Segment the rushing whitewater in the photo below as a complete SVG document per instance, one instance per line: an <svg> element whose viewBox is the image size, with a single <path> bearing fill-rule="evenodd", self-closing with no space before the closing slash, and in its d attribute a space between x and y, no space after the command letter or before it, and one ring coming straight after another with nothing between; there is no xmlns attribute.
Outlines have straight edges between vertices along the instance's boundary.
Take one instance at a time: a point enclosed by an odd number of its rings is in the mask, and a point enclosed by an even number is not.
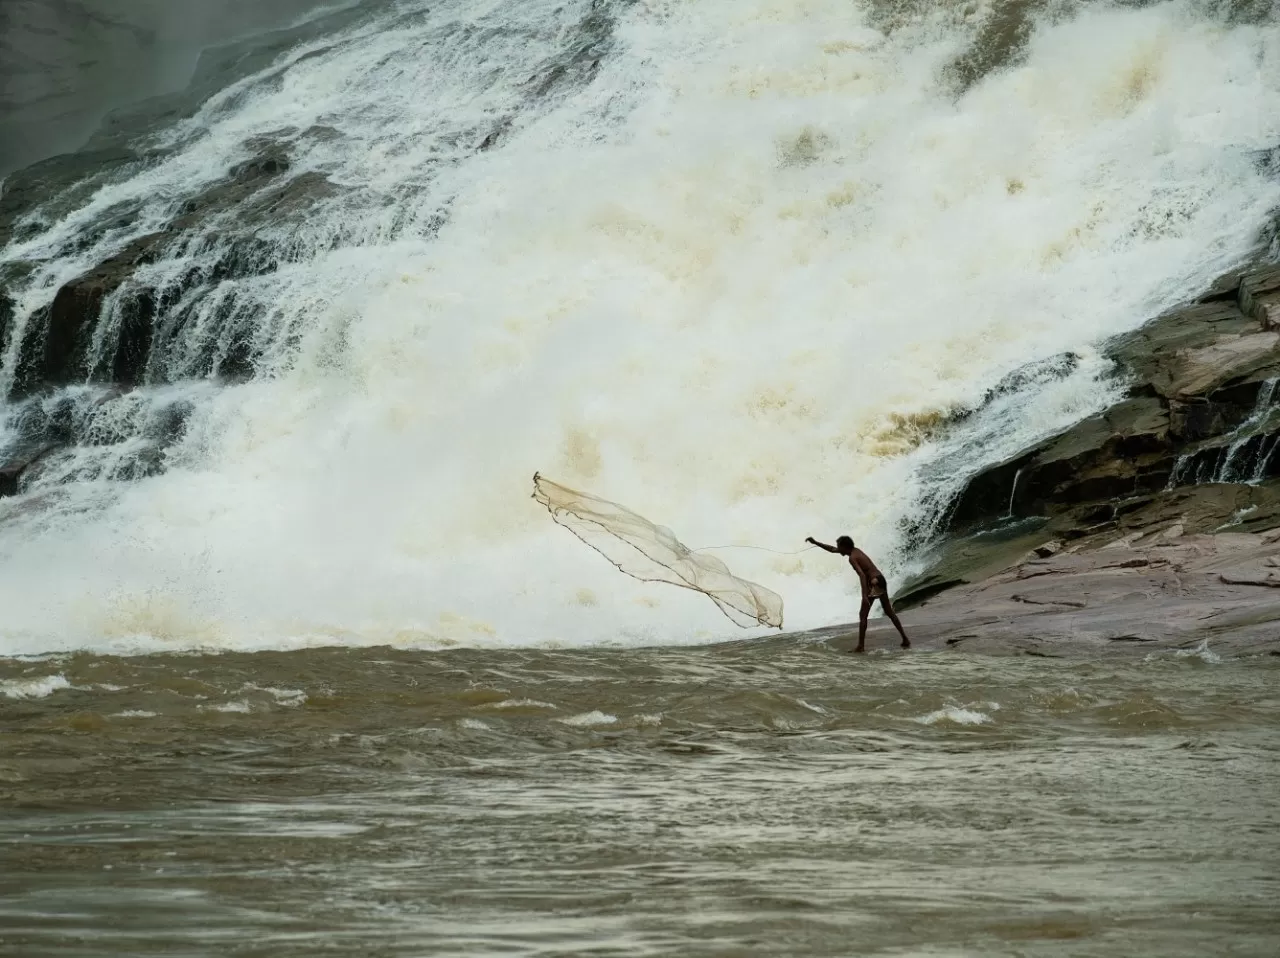
<svg viewBox="0 0 1280 958"><path fill-rule="evenodd" d="M1094 344L1180 301L1248 253L1280 191L1255 159L1280 134L1280 34L1275 25L1226 25L1190 3L1061 9L1035 26L1022 57L959 92L947 73L991 11L978 7L914 19L835 0L601 4L459 2L409 5L291 50L153 139L164 158L110 181L2 251L0 261L35 264L13 292L16 324L30 323L62 284L175 218L185 198L220 180L268 141L288 146L291 178L322 175L330 186L303 219L238 225L280 252L276 271L182 288L180 336L152 353L146 385L110 405L115 427L142 433L175 402L191 410L158 475L126 482L130 442L78 448L43 470L22 496L0 502L0 652L285 647L314 644L504 645L706 641L733 630L703 598L629 580L555 526L527 494L528 477L540 469L662 521L692 546L742 544L797 550L806 536L851 532L894 578L912 566L904 523L964 478L940 459L974 470L1102 407L1110 388ZM748 550L731 553L733 571L781 593L793 628L849 618L855 585L841 563ZM960 430L936 431L949 414L978 407L993 385L1022 365L1068 351L1080 356L1065 375L1040 378ZM178 284L238 222L234 212L194 228L184 247L146 268L157 285ZM247 337L258 355L249 381L219 386L201 363ZM101 228L113 210L133 204L138 215L124 226ZM0 363L0 389L19 375L12 346Z"/></svg>

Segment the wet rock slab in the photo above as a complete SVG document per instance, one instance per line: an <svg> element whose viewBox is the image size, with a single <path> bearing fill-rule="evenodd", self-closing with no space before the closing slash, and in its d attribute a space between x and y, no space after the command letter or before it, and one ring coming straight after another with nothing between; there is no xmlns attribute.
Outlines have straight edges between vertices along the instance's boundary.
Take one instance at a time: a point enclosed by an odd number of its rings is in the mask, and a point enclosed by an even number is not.
<svg viewBox="0 0 1280 958"><path fill-rule="evenodd" d="M1205 643L1217 655L1280 654L1280 532L1184 535L1179 525L1160 530L1122 537L1099 548L1028 556L1016 565L979 583L957 587L901 614L916 649L949 649L967 652L1053 656L1145 653L1161 650L1192 650ZM898 638L888 620L875 620L868 629L867 650L897 650ZM856 643L856 624L820 633L836 648L849 651Z"/></svg>

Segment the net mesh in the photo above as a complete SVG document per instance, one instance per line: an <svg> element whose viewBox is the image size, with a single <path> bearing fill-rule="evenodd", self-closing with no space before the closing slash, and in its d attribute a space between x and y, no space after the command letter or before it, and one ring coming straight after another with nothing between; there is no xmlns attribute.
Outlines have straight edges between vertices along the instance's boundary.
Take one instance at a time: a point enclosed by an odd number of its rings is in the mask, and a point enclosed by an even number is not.
<svg viewBox="0 0 1280 958"><path fill-rule="evenodd" d="M755 583L735 576L720 559L693 551L680 542L669 529L659 526L618 504L563 486L535 473L533 498L547 508L552 518L626 574L642 581L663 582L703 593L711 599L728 618L744 629L758 625L782 628L783 602L781 596Z"/></svg>

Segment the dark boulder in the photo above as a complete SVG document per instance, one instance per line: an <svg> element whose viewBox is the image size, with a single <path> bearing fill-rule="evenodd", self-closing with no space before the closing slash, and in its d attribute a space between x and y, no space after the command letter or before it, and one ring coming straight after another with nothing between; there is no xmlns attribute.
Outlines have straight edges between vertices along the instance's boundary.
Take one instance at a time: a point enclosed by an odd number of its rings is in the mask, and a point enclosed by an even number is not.
<svg viewBox="0 0 1280 958"><path fill-rule="evenodd" d="M1138 397L1124 401L1101 415L1092 417L1025 454L977 473L968 483L956 503L949 521L954 529L977 523L1049 514L1089 501L1127 496L1163 483L1175 460L1169 445L1169 416L1163 402L1153 397Z"/></svg>
<svg viewBox="0 0 1280 958"><path fill-rule="evenodd" d="M167 233L152 233L137 239L119 253L63 286L56 295L49 310L44 339L39 357L35 359L34 378L45 384L60 385L86 380L131 385L141 381L150 348L155 302L150 290L145 288L124 289L138 267L155 261L161 254ZM119 291L123 293L116 301L109 321L115 320L114 345L104 344L105 355L95 356L92 349L95 331L100 321L104 302Z"/></svg>
<svg viewBox="0 0 1280 958"><path fill-rule="evenodd" d="M56 442L37 446L28 446L14 449L0 460L0 498L16 495L21 490L21 482L25 474L48 455L60 447Z"/></svg>
<svg viewBox="0 0 1280 958"><path fill-rule="evenodd" d="M1225 435L1245 422L1254 411L1259 399L1264 380L1250 377L1245 381L1225 386L1205 396L1193 396L1169 402L1170 433L1176 442L1191 443Z"/></svg>
<svg viewBox="0 0 1280 958"><path fill-rule="evenodd" d="M330 194L332 186L316 172L286 180L291 165L285 147L265 140L254 144L258 153L228 170L228 178L191 197L164 229L139 237L122 250L61 287L45 312L28 323L13 399L45 388L79 382L113 383L128 387L147 381L151 372L163 376L163 367L151 370L153 347L165 348L181 332L183 317L175 317L157 331L157 324L191 287L270 272L279 266L280 253L273 244L255 234L254 224L278 223L287 216L301 214L316 199ZM138 269L164 259L200 261L188 271L170 271L162 285L137 277ZM100 224L96 234L128 224L122 221L137 211L121 210ZM6 328L4 304L0 302L0 343ZM252 356L238 358L237 372L251 364ZM234 219L234 229L220 229L224 219Z"/></svg>
<svg viewBox="0 0 1280 958"><path fill-rule="evenodd" d="M1044 0L1008 0L1008 2L993 6L982 21L970 46L943 69L943 77L956 95L961 95L989 75L1016 63L1022 56L1038 16L1045 6Z"/></svg>
<svg viewBox="0 0 1280 958"><path fill-rule="evenodd" d="M8 345L9 328L14 316L14 309L12 300L5 291L0 290L0 356L4 355Z"/></svg>

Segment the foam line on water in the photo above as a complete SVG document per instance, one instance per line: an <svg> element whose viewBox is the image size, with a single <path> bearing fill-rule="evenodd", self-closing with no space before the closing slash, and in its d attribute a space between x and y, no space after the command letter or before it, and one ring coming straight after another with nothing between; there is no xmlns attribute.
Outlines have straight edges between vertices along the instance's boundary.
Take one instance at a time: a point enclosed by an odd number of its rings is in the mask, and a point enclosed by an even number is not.
<svg viewBox="0 0 1280 958"><path fill-rule="evenodd" d="M162 475L124 486L105 478L65 489L61 507L0 503L0 650L236 648L388 643L408 646L685 643L723 638L726 626L705 598L627 580L554 526L527 496L527 477L539 469L671 527L684 541L786 543L850 531L894 579L910 561L901 524L942 481L926 465L958 447L975 468L1094 411L1108 399L1095 342L1179 301L1245 255L1280 192L1249 159L1280 130L1276 26L1225 27L1176 2L1125 10L1093 6L1035 29L1023 61L954 99L938 78L974 26L945 16L885 36L858 7L829 0L795 4L726 1L693 5L651 3L625 8L589 84L530 106L522 66L552 62L562 5L453 3L316 45L212 103L168 138L175 157L105 189L92 204L156 195L135 229L151 228L194 182L211 182L250 153L246 142L284 126L330 125L339 135L297 142L294 172L318 169L343 187L290 236L289 268L246 282L268 345L258 379L239 387L194 390L186 434ZM745 550L732 556L732 570L784 594L790 628L846 621L856 607L849 572L832 556L776 557ZM980 440L934 436L933 427L1021 364L1067 350L1081 354L1075 371L993 410ZM43 284L25 291L24 310L91 261L93 252L59 253L87 220L75 214L13 255L45 259ZM449 136L522 109L500 148L441 161ZM490 29L490 40L452 44L450 60L420 54L471 23Z"/></svg>

